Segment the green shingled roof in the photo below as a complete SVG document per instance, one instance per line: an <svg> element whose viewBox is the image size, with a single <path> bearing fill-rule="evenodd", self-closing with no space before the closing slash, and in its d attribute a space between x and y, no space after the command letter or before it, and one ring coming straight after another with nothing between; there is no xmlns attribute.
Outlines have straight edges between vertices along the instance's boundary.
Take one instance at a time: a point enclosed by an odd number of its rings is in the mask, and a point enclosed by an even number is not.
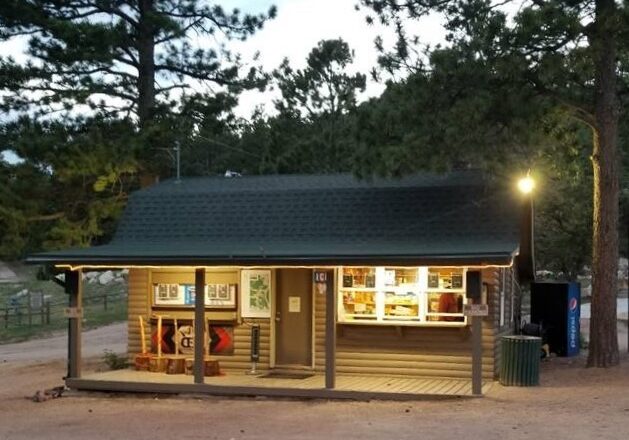
<svg viewBox="0 0 629 440"><path fill-rule="evenodd" d="M113 239L110 244L88 248L50 252L31 256L27 261L78 264L343 264L378 261L384 264L435 262L507 262L519 249L520 204L512 193L487 186L479 173L460 172L443 175L420 174L397 179L358 180L350 175L290 175L196 178L183 179L179 182L172 180L133 193Z"/></svg>

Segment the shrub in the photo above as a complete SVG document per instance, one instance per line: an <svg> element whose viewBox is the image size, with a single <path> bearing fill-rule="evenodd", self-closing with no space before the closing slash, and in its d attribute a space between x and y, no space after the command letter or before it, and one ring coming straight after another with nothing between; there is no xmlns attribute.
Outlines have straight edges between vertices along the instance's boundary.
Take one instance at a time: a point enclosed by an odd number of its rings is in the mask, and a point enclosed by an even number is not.
<svg viewBox="0 0 629 440"><path fill-rule="evenodd" d="M129 365L127 358L119 355L109 350L104 350L103 360L108 367L112 370L117 370L127 368Z"/></svg>

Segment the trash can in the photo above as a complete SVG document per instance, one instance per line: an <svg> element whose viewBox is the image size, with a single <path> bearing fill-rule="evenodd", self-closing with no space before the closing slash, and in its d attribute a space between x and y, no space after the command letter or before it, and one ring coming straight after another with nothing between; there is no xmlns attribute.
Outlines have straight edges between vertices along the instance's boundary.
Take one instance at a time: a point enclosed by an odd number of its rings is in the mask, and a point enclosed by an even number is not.
<svg viewBox="0 0 629 440"><path fill-rule="evenodd" d="M532 386L539 385L539 375L540 363L541 341L540 337L520 335L514 335L501 337L501 355L500 384L507 386Z"/></svg>

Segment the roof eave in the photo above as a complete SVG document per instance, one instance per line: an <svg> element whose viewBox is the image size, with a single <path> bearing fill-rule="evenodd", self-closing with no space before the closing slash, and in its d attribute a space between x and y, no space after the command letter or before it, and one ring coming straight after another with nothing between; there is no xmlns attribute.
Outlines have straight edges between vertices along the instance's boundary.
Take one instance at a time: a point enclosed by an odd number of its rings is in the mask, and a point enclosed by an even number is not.
<svg viewBox="0 0 629 440"><path fill-rule="evenodd" d="M397 265L422 266L431 265L448 266L452 265L463 266L482 266L487 265L508 266L512 264L514 255L511 251L503 253L447 254L441 255L304 255L276 256L172 256L168 257L160 256L153 257L147 256L138 257L122 256L50 256L43 254L30 256L26 260L26 264L51 264L59 266L86 266L90 267L103 266L123 267L128 266L250 266L254 265L265 266L272 266L276 265L289 266L318 265L322 266L335 265Z"/></svg>

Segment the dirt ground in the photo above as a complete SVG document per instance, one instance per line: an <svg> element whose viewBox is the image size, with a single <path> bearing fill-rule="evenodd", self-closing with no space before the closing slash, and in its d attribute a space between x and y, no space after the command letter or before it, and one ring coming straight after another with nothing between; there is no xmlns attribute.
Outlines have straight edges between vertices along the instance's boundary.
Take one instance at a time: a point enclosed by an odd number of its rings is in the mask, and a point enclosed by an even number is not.
<svg viewBox="0 0 629 440"><path fill-rule="evenodd" d="M72 393L66 397L37 404L25 398L37 390L63 384L61 379L65 372L64 347L65 339L55 342L36 341L12 346L0 346L0 440L37 439L138 439L278 439L422 439L568 439L626 439L629 427L629 356L623 355L622 366L604 370L584 368L584 358L566 359L554 358L542 365L541 386L528 388L494 386L486 397L409 402L384 402L308 401L246 398L213 398L194 396L125 395L100 393ZM104 333L117 336L125 330L108 328L84 333L85 340L98 340L110 347L110 339L97 339ZM86 369L99 368L97 358L85 364ZM42 351L46 355L33 362L33 349ZM29 348L21 353L17 345Z"/></svg>
<svg viewBox="0 0 629 440"><path fill-rule="evenodd" d="M63 331L44 339L35 339L24 342L0 345L0 363L12 362L25 362L32 363L63 359L67 358L67 331ZM127 322L114 324L82 332L82 355L87 358L100 357L106 349L118 353L124 353L127 349Z"/></svg>

